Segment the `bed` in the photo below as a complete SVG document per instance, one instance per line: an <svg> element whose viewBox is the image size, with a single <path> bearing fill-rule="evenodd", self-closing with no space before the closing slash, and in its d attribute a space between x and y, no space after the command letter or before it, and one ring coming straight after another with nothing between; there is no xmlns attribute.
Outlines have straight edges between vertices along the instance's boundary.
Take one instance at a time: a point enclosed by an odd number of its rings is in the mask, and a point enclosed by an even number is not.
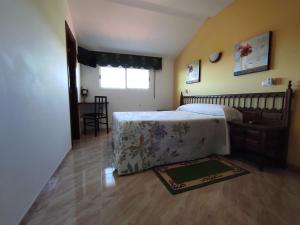
<svg viewBox="0 0 300 225"><path fill-rule="evenodd" d="M288 139L288 133L290 125L290 121L292 94L291 81L289 81L288 87L285 92L248 93L242 94L234 94L195 96L184 96L181 92L180 101L180 107L175 111L151 112L114 112L113 115L112 137L113 141L113 162L118 174L123 175L139 172L156 166L201 158L213 154L228 155L230 153L229 130L227 124L228 121L241 120L245 123L282 124L286 129L286 133L282 139L285 145L284 158L287 153Z"/></svg>
<svg viewBox="0 0 300 225"><path fill-rule="evenodd" d="M135 173L141 171L160 165L202 158L212 154L226 155L230 153L229 138L227 125L227 121L234 120L242 120L242 114L238 111L230 107L211 104L187 104L179 107L176 111L146 112L113 112L113 144L114 166L120 175Z"/></svg>

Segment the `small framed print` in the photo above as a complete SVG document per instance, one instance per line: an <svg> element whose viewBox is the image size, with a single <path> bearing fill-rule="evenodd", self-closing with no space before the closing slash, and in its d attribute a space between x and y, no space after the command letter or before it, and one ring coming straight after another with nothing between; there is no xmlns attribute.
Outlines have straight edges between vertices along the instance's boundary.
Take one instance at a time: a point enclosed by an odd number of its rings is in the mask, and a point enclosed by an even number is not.
<svg viewBox="0 0 300 225"><path fill-rule="evenodd" d="M186 83L189 84L193 83L200 82L201 78L201 60L195 60L186 66Z"/></svg>

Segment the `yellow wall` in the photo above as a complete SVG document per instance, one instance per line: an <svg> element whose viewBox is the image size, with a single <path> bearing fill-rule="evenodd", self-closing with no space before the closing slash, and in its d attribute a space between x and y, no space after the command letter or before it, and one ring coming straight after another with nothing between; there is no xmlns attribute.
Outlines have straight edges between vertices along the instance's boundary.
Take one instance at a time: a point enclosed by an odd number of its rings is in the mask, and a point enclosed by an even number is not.
<svg viewBox="0 0 300 225"><path fill-rule="evenodd" d="M298 91L300 76L300 0L236 0L219 14L205 22L198 31L194 37L177 58L175 64L175 73L174 106L178 106L180 92L186 89L190 89L190 95L201 94L215 94L234 93L261 92L282 91L286 89L288 80L292 80L295 92L295 96L293 100L293 112L290 136L288 160L290 164L300 166L300 97ZM273 31L273 35L271 61L271 70L264 72L255 73L237 77L233 76L234 57L233 56L234 45L239 42L267 31ZM186 64L195 59L201 59L202 63L202 73L201 82L193 84L185 84L185 76L184 69ZM261 87L261 81L269 77L276 78L280 78L281 82L277 85L270 88L265 88ZM223 58L218 63L213 64L208 61L208 56L215 51L223 51Z"/></svg>

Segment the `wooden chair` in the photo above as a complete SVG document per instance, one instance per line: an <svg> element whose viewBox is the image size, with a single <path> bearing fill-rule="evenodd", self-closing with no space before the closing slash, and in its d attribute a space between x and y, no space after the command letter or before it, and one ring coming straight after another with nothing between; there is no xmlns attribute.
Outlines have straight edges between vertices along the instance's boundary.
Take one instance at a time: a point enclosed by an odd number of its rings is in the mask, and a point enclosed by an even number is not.
<svg viewBox="0 0 300 225"><path fill-rule="evenodd" d="M107 104L108 106L107 96L95 96L94 105L94 113L90 113L84 114L82 115L83 121L84 130L84 134L86 134L86 127L92 127L94 128L95 136L97 136L97 135L100 130L100 126L101 124L105 124L106 125L107 133L109 132L108 123L108 114L107 109L108 111ZM103 121L104 119L104 123Z"/></svg>

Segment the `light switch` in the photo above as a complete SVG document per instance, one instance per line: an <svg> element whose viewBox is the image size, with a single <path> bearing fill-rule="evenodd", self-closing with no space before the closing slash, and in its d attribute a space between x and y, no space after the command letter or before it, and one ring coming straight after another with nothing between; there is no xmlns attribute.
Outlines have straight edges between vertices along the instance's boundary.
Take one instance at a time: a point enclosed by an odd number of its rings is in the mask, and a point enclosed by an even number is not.
<svg viewBox="0 0 300 225"><path fill-rule="evenodd" d="M267 78L267 79L262 81L262 83L261 83L263 87L269 87L273 86L273 82L274 84L273 79L274 78Z"/></svg>
<svg viewBox="0 0 300 225"><path fill-rule="evenodd" d="M188 94L190 93L190 90L189 89L185 89L185 93Z"/></svg>

